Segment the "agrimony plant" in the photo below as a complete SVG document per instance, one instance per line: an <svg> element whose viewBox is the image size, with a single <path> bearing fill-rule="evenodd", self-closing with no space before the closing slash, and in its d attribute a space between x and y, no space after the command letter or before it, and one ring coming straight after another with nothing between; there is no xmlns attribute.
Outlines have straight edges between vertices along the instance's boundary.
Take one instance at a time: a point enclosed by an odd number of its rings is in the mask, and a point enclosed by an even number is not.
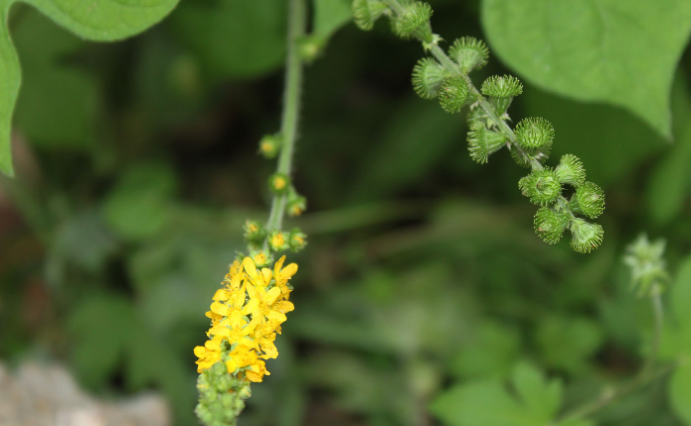
<svg viewBox="0 0 691 426"><path fill-rule="evenodd" d="M248 252L238 254L220 288L216 292L207 315L212 322L204 345L195 347L199 376L197 384L199 401L195 411L200 420L208 426L234 425L245 405L244 401L251 396L251 382L262 382L264 376L270 374L264 360L277 358L278 354L274 341L281 332L281 324L287 320L286 314L295 308L289 298L292 288L289 281L299 268L294 262L285 266L286 256L280 254L286 250L299 251L306 246L306 235L296 228L289 232L282 230L283 214L300 215L306 209L306 199L297 193L290 179L293 149L296 139L302 77L301 40L305 33L306 13L305 0L289 0L288 48L282 128L277 134L265 136L259 143L259 152L268 159L278 157L277 171L268 178L267 187L274 197L267 225L250 220L245 223L244 232Z"/></svg>
<svg viewBox="0 0 691 426"><path fill-rule="evenodd" d="M446 52L440 47L441 37L433 32L430 21L433 11L427 3L408 0L355 0L352 5L356 23L362 30L371 30L382 15L390 19L394 34L404 39L418 39L429 56L421 59L413 68L412 81L415 92L425 99L438 98L442 109L450 113L458 113L468 106L468 147L471 158L478 163L487 163L491 155L505 147L518 165L530 169L530 173L519 181L519 190L534 204L540 206L534 218L535 230L538 236L548 244L558 243L567 229L571 232L571 248L580 253L588 253L600 246L604 235L603 226L587 221L602 215L605 203L604 192L596 184L586 181L586 173L582 163L575 155L563 155L556 167L546 166L555 136L555 130L549 121L540 117L523 119L513 129L509 124L511 120L507 112L514 98L522 93L522 83L514 76L492 76L485 80L479 91L469 76L470 72L482 68L489 60L489 51L485 43L472 37L463 37L453 42ZM564 185L571 186L574 192L570 199L564 196Z"/></svg>

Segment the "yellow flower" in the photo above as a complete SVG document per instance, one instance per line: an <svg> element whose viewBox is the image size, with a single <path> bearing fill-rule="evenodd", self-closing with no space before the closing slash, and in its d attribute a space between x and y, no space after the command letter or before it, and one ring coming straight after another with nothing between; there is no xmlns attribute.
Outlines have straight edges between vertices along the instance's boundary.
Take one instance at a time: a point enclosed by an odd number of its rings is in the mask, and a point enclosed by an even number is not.
<svg viewBox="0 0 691 426"><path fill-rule="evenodd" d="M287 248L287 243L283 233L279 231L275 231L270 237L269 243L272 249L275 251L283 250Z"/></svg>
<svg viewBox="0 0 691 426"><path fill-rule="evenodd" d="M266 370L265 365L265 361L259 360L250 366L250 368L245 371L245 375L249 381L254 382L262 382L264 375L270 375L270 373Z"/></svg>
<svg viewBox="0 0 691 426"><path fill-rule="evenodd" d="M290 291L287 286L288 280L296 273L298 269L298 264L292 263L283 268L283 266L286 256L284 255L277 261L274 267L274 271L273 275L277 285L281 288L281 292L285 294L289 293Z"/></svg>
<svg viewBox="0 0 691 426"><path fill-rule="evenodd" d="M217 362L221 360L221 343L224 338L217 336L212 339L207 341L204 346L198 346L194 348L194 353L199 359L195 362L198 366L198 372L200 373L204 370L212 367Z"/></svg>

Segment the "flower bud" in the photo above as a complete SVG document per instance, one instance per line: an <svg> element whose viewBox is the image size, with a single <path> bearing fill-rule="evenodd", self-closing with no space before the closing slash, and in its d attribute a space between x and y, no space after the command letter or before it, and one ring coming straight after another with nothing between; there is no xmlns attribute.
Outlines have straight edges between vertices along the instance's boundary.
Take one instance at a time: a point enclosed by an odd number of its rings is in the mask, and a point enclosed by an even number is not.
<svg viewBox="0 0 691 426"><path fill-rule="evenodd" d="M604 234L604 229L598 224L591 223L581 219L576 219L571 221L569 227L572 233L571 247L576 251L583 254L588 253L597 248L602 242Z"/></svg>
<svg viewBox="0 0 691 426"><path fill-rule="evenodd" d="M377 0L354 0L352 5L354 20L355 24L361 29L367 31L373 29L375 21L380 17L387 8L386 4Z"/></svg>
<svg viewBox="0 0 691 426"><path fill-rule="evenodd" d="M436 98L444 81L446 73L442 66L433 59L429 58L422 58L416 65L413 70L412 81L415 92L421 97L427 99Z"/></svg>
<svg viewBox="0 0 691 426"><path fill-rule="evenodd" d="M562 212L558 212L550 208L542 207L537 212L535 215L534 222L536 234L545 242L549 244L556 244L562 237L564 231L569 223L569 217Z"/></svg>
<svg viewBox="0 0 691 426"><path fill-rule="evenodd" d="M306 238L307 240L307 235L302 232L299 228L294 228L290 233L289 240L289 244L292 251L297 252L301 250L305 247L307 243Z"/></svg>
<svg viewBox="0 0 691 426"><path fill-rule="evenodd" d="M487 64L489 56L489 50L483 41L470 37L463 37L456 40L449 50L449 56L460 66L462 74L467 74L473 70L482 68L483 66Z"/></svg>
<svg viewBox="0 0 691 426"><path fill-rule="evenodd" d="M301 215L306 209L307 205L307 201L305 197L301 196L296 196L295 198L289 199L286 206L286 210L287 214L291 217L295 217Z"/></svg>
<svg viewBox="0 0 691 426"><path fill-rule="evenodd" d="M631 268L631 286L632 290L636 290L639 297L649 296L662 290L665 284L670 279L667 269L666 262L664 256L666 243L664 239L652 242L648 239L647 235L643 234L633 243L627 247L626 255L623 261Z"/></svg>
<svg viewBox="0 0 691 426"><path fill-rule="evenodd" d="M255 264L257 268L268 267L273 261L273 257L270 252L263 250L250 250L250 256ZM240 261L242 261L242 255L241 257Z"/></svg>
<svg viewBox="0 0 691 426"><path fill-rule="evenodd" d="M443 83L439 94L440 104L444 110L450 113L456 113L460 112L468 99L468 87L465 78L461 76L456 76L445 79Z"/></svg>
<svg viewBox="0 0 691 426"><path fill-rule="evenodd" d="M285 193L289 190L290 184L290 178L286 175L282 173L276 173L271 175L268 182L269 184L269 189L275 194L280 195Z"/></svg>
<svg viewBox="0 0 691 426"><path fill-rule="evenodd" d="M488 156L500 149L507 143L507 138L502 133L490 130L483 125L477 125L469 131L468 136L469 150L471 158L475 161L481 164L488 163Z"/></svg>
<svg viewBox="0 0 691 426"><path fill-rule="evenodd" d="M508 75L502 76L497 76L495 75L488 78L482 85L481 90L483 94L490 97L490 101L497 111L498 115L501 116L507 111L514 97L522 93L522 83L517 78Z"/></svg>
<svg viewBox="0 0 691 426"><path fill-rule="evenodd" d="M591 182L586 182L576 189L575 195L572 199L571 204L575 212L580 213L592 219L599 217L604 210L605 204L605 198L604 191L597 185Z"/></svg>
<svg viewBox="0 0 691 426"><path fill-rule="evenodd" d="M554 171L550 169L544 169L540 170L535 170L529 175L519 180L519 187L523 194L529 198L534 204L543 206L551 203L555 201L561 193L562 188Z"/></svg>
<svg viewBox="0 0 691 426"><path fill-rule="evenodd" d="M269 235L268 241L269 245L273 251L281 251L286 249L289 247L287 242L285 236L282 231L276 230Z"/></svg>
<svg viewBox="0 0 691 426"><path fill-rule="evenodd" d="M326 46L327 40L322 34L311 34L298 40L298 51L301 58L309 63L315 60L322 52Z"/></svg>
<svg viewBox="0 0 691 426"><path fill-rule="evenodd" d="M555 172L561 184L569 184L576 188L582 185L585 181L586 173L582 161L574 155L570 154L566 154L561 157L560 164L556 167Z"/></svg>
<svg viewBox="0 0 691 426"><path fill-rule="evenodd" d="M247 220L244 225L244 237L247 241L254 242L259 242L265 238L266 234L265 230L259 223L255 221Z"/></svg>
<svg viewBox="0 0 691 426"><path fill-rule="evenodd" d="M533 150L541 149L548 146L551 146L554 138L554 128L551 123L543 118L537 117L539 118L529 118L521 120L514 129L517 143L524 149Z"/></svg>
<svg viewBox="0 0 691 426"><path fill-rule="evenodd" d="M282 145L282 138L280 133L278 134L266 135L260 140L259 145L259 151L264 157L268 159L272 159L276 157L279 152Z"/></svg>
<svg viewBox="0 0 691 426"><path fill-rule="evenodd" d="M430 5L426 3L417 1L403 6L404 10L401 14L395 17L393 21L394 31L400 38L409 38L414 36L418 36L424 41L430 42L432 38L431 27L429 21L432 15L432 10Z"/></svg>

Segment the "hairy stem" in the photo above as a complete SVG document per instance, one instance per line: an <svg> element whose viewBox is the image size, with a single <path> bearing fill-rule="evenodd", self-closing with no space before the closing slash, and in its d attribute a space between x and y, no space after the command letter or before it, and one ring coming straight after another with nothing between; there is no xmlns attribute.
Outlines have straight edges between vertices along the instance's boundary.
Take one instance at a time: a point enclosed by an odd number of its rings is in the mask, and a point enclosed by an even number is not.
<svg viewBox="0 0 691 426"><path fill-rule="evenodd" d="M298 41L305 33L307 10L305 0L288 0L288 20L287 49L284 100L281 129L283 143L278 161L277 172L288 175L290 174L299 118L301 88L303 77L303 62L298 51ZM285 209L286 195L276 195L273 200L270 214L266 228L270 232L281 228Z"/></svg>

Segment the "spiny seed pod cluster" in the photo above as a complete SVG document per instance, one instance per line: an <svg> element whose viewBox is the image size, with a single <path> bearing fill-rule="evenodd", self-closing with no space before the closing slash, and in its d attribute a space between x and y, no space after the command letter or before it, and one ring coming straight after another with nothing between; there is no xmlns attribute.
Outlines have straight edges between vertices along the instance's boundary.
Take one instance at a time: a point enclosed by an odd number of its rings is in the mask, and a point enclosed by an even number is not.
<svg viewBox="0 0 691 426"><path fill-rule="evenodd" d="M463 37L454 41L446 52L437 45L443 39L432 32L430 21L433 12L430 6L423 2L408 0L354 0L353 7L356 25L365 30L371 30L380 16L389 16L394 33L404 39L417 38L432 57L421 58L413 69L412 82L415 93L426 99L438 98L441 108L450 113L459 113L468 105L468 147L471 158L480 164L488 163L490 155L506 147L518 165L531 169L531 173L519 181L519 189L533 203L541 207L535 215L535 229L538 236L549 244L558 243L567 229L571 232L571 246L576 252L587 253L601 245L604 231L600 225L588 222L585 218L594 219L603 213L605 200L603 190L591 182L587 182L585 169L580 159L570 153L563 156L555 168L544 166L551 152L555 134L554 126L545 118L528 118L521 120L512 130L507 112L515 97L523 93L523 85L518 78L508 75L487 77L478 91L468 74L485 66L489 58L489 50L483 41L470 37ZM565 185L572 187L573 194L568 200L563 194Z"/></svg>

